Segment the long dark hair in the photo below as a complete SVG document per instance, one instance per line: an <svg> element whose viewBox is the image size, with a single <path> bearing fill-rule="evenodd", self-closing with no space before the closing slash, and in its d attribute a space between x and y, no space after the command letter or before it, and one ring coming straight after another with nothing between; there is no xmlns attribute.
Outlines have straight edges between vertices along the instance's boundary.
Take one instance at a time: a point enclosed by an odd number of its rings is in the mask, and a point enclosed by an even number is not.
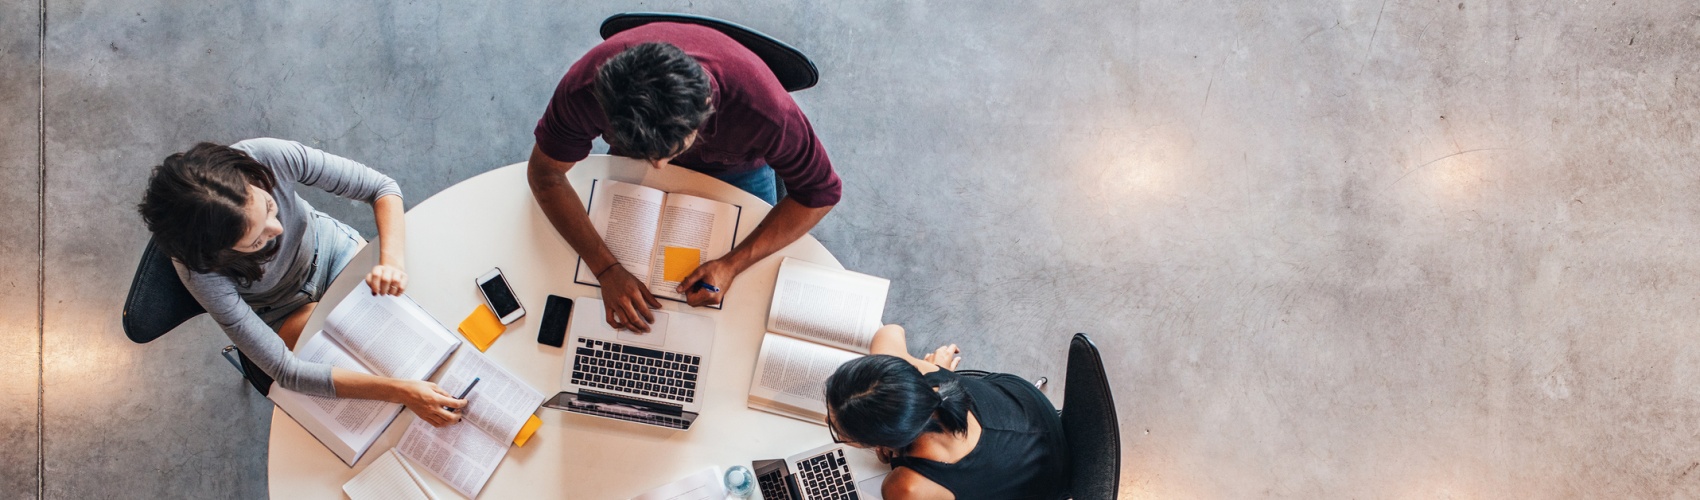
<svg viewBox="0 0 1700 500"><path fill-rule="evenodd" d="M591 91L610 124L603 137L610 145L636 158L654 160L675 156L685 150L685 140L696 131L712 112L711 89L707 74L698 62L676 46L662 42L649 42L627 48L605 62L598 69Z"/></svg>
<svg viewBox="0 0 1700 500"><path fill-rule="evenodd" d="M972 401L965 389L954 379L941 383L935 389L913 365L897 357L886 355L870 355L850 361L838 367L826 381L826 401L835 418L838 430L848 439L857 443L901 450L907 449L921 434L928 432L945 432L957 435L965 434Z"/></svg>
<svg viewBox="0 0 1700 500"><path fill-rule="evenodd" d="M244 286L263 277L261 265L277 254L276 244L257 252L243 253L232 248L249 229L244 207L250 200L248 185L268 191L275 189L276 179L271 170L242 151L230 147L202 142L186 152L172 154L152 171L138 211L154 236L155 244L167 255L196 272L222 274L233 278Z"/></svg>

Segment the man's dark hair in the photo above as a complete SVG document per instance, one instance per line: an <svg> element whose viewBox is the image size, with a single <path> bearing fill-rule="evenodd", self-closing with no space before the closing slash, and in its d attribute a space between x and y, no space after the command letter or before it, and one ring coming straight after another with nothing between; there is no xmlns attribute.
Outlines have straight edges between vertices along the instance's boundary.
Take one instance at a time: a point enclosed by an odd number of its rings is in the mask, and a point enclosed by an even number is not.
<svg viewBox="0 0 1700 500"><path fill-rule="evenodd" d="M610 125L603 138L612 146L633 157L654 160L675 156L685 150L685 141L712 112L709 81L702 66L676 46L659 42L649 42L627 48L602 64L597 72L592 91Z"/></svg>
<svg viewBox="0 0 1700 500"><path fill-rule="evenodd" d="M278 251L275 243L257 252L243 253L232 248L249 229L244 207L250 202L248 185L271 192L278 183L271 170L241 150L211 143L201 143L186 152L172 154L152 171L138 211L154 238L154 243L167 255L195 272L221 274L231 277L243 286L263 278L261 264L272 258Z"/></svg>

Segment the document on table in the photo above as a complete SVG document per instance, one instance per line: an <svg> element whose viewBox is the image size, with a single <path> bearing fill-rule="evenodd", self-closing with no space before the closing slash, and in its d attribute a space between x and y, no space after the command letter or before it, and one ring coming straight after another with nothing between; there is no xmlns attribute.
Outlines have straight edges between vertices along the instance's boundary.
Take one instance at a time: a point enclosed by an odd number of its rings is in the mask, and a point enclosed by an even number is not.
<svg viewBox="0 0 1700 500"><path fill-rule="evenodd" d="M342 490L353 500L437 500L414 470L393 449L380 456L352 479L343 485Z"/></svg>
<svg viewBox="0 0 1700 500"><path fill-rule="evenodd" d="M414 419L395 448L405 457L444 481L468 498L476 497L507 453L509 445L543 400L544 396L515 375L491 361L474 348L463 348L447 364L438 385L451 393L458 393L466 389L476 377L480 383L467 396L467 406L463 409L461 422L436 428L423 420Z"/></svg>
<svg viewBox="0 0 1700 500"><path fill-rule="evenodd" d="M721 481L721 475L718 467L712 467L634 497L630 500L724 500L729 496Z"/></svg>

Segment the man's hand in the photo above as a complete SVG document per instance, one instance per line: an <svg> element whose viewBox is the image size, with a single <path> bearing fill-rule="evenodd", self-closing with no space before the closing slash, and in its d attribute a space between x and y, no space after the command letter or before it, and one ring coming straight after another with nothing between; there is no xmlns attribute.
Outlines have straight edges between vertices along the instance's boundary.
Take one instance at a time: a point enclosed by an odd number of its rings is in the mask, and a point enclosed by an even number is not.
<svg viewBox="0 0 1700 500"><path fill-rule="evenodd" d="M400 295L405 292L407 281L407 275L400 267L380 264L372 268L365 281L375 295Z"/></svg>
<svg viewBox="0 0 1700 500"><path fill-rule="evenodd" d="M743 271L726 259L716 259L703 264L696 269L681 281L676 291L685 295L688 304L694 307L700 307L720 304L737 274ZM698 281L719 288L718 292L694 286Z"/></svg>
<svg viewBox="0 0 1700 500"><path fill-rule="evenodd" d="M606 317L609 325L616 329L627 329L635 332L646 333L650 331L650 324L655 320L651 309L659 309L661 305L644 284L631 275L623 266L616 263L598 278L601 285Z"/></svg>

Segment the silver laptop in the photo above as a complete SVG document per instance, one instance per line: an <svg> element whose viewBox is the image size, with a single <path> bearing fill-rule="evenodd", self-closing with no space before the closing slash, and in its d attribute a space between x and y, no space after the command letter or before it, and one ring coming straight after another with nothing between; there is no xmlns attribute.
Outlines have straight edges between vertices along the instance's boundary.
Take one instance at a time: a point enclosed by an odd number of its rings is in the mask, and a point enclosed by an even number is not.
<svg viewBox="0 0 1700 500"><path fill-rule="evenodd" d="M687 431L701 411L702 375L706 373L716 326L712 318L680 312L656 311L651 332L642 334L612 328L605 321L604 306L601 300L587 297L575 300L565 348L567 358L561 380L562 391L545 403L545 407L582 414Z"/></svg>
<svg viewBox="0 0 1700 500"><path fill-rule="evenodd" d="M891 470L890 466L880 462L874 452L833 443L782 459L753 461L752 465L763 500L846 500L881 499L881 487L885 477Z"/></svg>

